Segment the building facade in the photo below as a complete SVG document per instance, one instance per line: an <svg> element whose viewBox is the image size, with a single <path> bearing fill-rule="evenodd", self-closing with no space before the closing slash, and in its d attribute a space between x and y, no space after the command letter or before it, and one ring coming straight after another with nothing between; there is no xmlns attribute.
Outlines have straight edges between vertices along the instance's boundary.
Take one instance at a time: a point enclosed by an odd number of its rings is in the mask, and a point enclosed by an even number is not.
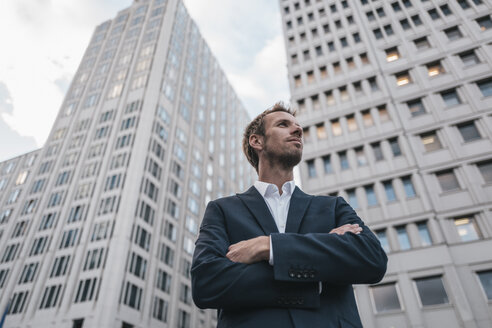
<svg viewBox="0 0 492 328"><path fill-rule="evenodd" d="M354 289L364 327L492 327L492 176L492 2L487 0L390 0L279 0L287 54L291 100L298 111L298 118L304 130L305 146L300 172L303 189L312 194L342 195L376 233L389 256L388 272L382 282L374 286L355 286Z"/></svg>
<svg viewBox="0 0 492 328"><path fill-rule="evenodd" d="M201 216L208 200L245 190L251 184L254 172L242 155L241 140L243 128L250 118L180 0L139 0L96 28L60 110L45 146L37 151L0 163L0 313L10 304L4 327L213 327L216 322L216 312L198 310L192 303L190 275L191 259Z"/></svg>

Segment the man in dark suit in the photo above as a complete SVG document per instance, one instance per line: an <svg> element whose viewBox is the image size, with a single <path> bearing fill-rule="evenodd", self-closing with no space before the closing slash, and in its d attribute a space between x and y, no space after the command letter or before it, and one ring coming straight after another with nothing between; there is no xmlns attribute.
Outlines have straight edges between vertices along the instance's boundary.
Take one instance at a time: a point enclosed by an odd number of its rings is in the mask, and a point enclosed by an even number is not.
<svg viewBox="0 0 492 328"><path fill-rule="evenodd" d="M362 327L355 302L352 284L375 283L381 280L386 270L387 257L378 240L342 197L314 196L303 193L293 182L293 167L300 162L303 148L302 131L292 112L280 103L255 118L246 129L243 141L243 149L249 161L258 172L259 180L247 192L211 201L207 206L196 245L191 272L193 298L197 307L218 309L218 327L269 327Z"/></svg>

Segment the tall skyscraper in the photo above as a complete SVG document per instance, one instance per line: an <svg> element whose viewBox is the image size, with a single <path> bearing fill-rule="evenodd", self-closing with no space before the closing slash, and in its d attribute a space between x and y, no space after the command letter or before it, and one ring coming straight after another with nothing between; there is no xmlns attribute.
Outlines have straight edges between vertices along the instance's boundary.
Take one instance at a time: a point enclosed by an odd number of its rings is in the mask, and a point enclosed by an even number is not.
<svg viewBox="0 0 492 328"><path fill-rule="evenodd" d="M484 0L458 0L448 1L426 0L280 0L292 100L299 112L298 118L304 128L305 150L300 169L303 189L308 193L342 195L375 232L389 256L388 271L383 281L375 286L354 286L355 293L364 327L492 327L492 19L492 2Z"/></svg>
<svg viewBox="0 0 492 328"><path fill-rule="evenodd" d="M131 6L97 27L60 110L45 146L40 150L0 163L0 313L10 304L5 327L210 327L216 325L215 311L201 311L194 307L191 297L190 268L194 242L205 205L209 200L243 190L252 183L253 170L242 155L241 137L248 115L180 0L136 0Z"/></svg>

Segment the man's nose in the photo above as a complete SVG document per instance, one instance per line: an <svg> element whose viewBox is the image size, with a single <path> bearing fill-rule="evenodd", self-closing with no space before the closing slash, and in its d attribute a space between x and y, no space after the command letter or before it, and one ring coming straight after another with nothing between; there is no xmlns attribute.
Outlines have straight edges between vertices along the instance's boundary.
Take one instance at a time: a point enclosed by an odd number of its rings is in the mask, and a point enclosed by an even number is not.
<svg viewBox="0 0 492 328"><path fill-rule="evenodd" d="M297 136L300 137L302 136L302 128L300 126L296 125L294 125L294 128L292 132L291 132L292 134Z"/></svg>

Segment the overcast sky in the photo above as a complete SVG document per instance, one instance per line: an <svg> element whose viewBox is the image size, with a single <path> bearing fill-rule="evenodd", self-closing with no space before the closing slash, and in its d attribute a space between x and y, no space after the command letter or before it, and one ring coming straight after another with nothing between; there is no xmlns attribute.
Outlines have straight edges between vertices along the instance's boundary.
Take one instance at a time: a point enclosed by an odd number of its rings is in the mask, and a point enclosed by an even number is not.
<svg viewBox="0 0 492 328"><path fill-rule="evenodd" d="M0 161L40 148L44 145L63 99L96 25L108 19L114 18L118 11L129 6L133 0L91 0L77 1L55 0L0 0L0 39L2 43L0 54ZM281 22L277 1L253 0L244 1L226 0L184 0L185 4L224 71L251 115L255 115L279 100L289 101L285 53L281 30Z"/></svg>

